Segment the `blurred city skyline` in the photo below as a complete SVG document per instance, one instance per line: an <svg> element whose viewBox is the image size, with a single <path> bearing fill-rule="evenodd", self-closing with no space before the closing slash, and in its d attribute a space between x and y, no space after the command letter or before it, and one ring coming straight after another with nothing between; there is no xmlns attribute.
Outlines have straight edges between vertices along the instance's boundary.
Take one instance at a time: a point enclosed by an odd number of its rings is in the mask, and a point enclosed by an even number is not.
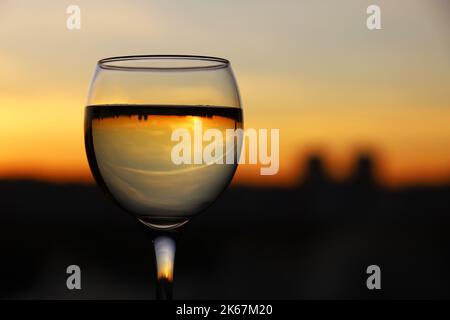
<svg viewBox="0 0 450 320"><path fill-rule="evenodd" d="M301 168L310 154L321 154L331 175L337 179L349 176L356 155L369 152L379 163L377 176L384 184L395 185L422 183L438 184L450 181L450 38L450 5L446 0L356 1L285 1L281 4L267 1L225 2L191 1L70 1L7 1L0 3L0 136L0 178L29 178L63 182L78 181L92 181L84 150L83 129L84 108L88 85L98 59L110 56L138 54L198 54L224 57L230 60L237 78L243 102L245 128L280 128L280 173L276 176L259 176L259 166L241 165L233 183L260 185L294 185L302 174ZM366 8L371 4L380 5L382 14L382 30L370 31L366 28ZM81 30L70 31L66 27L66 9L71 3L81 7Z"/></svg>

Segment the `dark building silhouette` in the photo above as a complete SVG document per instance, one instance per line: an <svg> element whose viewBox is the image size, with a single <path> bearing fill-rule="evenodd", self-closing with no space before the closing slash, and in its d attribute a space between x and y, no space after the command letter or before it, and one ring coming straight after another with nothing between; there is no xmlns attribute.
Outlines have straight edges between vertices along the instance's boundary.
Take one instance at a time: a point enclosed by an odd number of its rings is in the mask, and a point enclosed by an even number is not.
<svg viewBox="0 0 450 320"><path fill-rule="evenodd" d="M356 185L363 186L371 186L375 184L375 172L374 160L371 155L367 153L363 153L357 157L353 173L350 181Z"/></svg>
<svg viewBox="0 0 450 320"><path fill-rule="evenodd" d="M318 186L322 185L328 181L325 171L323 161L318 155L313 155L308 158L306 163L305 174L303 184L310 186Z"/></svg>

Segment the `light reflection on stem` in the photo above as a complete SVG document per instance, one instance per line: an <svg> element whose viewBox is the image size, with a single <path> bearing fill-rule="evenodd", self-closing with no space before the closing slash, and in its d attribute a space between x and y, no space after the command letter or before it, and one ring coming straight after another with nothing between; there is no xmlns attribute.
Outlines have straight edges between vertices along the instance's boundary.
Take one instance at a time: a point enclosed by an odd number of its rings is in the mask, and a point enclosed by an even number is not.
<svg viewBox="0 0 450 320"><path fill-rule="evenodd" d="M175 258L176 244L174 239L168 235L158 235L153 240L156 258L157 270L157 287L156 298L159 300L172 300L173 291L172 289L173 283L174 260Z"/></svg>

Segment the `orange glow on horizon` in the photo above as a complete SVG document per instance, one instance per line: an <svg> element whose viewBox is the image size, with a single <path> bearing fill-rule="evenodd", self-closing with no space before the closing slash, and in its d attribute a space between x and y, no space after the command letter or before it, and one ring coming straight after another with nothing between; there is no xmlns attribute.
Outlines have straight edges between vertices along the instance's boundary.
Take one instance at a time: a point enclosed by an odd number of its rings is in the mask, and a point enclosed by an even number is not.
<svg viewBox="0 0 450 320"><path fill-rule="evenodd" d="M65 166L53 166L55 165L44 166L41 164L19 164L15 167L12 166L8 167L2 166L0 169L0 179L15 180L25 180L29 179L49 182L54 183L74 183L91 184L95 182L89 168L86 159L83 159L81 165L69 169ZM375 165L374 172L376 181L384 186L395 187L399 187L413 185L441 185L450 183L450 168L444 166L440 167L419 168L414 166L406 167L397 172L394 168L386 169L386 163L375 160ZM268 187L293 187L302 182L305 175L305 161L299 161L299 163L283 166L279 173L273 176L262 176L258 173L260 169L258 165L254 165L244 164L239 166L231 184L235 186ZM337 162L333 163L324 158L324 172L333 182L346 181L352 174L354 168L348 163L355 160L355 159L341 163ZM300 160L306 160L304 157Z"/></svg>

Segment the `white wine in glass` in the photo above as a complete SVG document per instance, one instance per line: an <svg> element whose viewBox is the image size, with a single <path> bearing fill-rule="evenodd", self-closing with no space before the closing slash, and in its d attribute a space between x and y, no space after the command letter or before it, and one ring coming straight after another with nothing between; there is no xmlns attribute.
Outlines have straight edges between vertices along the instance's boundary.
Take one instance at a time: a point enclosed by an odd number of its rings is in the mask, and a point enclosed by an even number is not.
<svg viewBox="0 0 450 320"><path fill-rule="evenodd" d="M241 105L237 86L229 61L220 58L200 56L132 56L109 58L99 61L90 87L87 106L85 110L85 145L90 167L97 184L123 209L136 217L153 231L157 266L157 298L169 300L172 296L172 288L175 245L171 231L178 228L211 205L229 184L237 167L240 145L233 135L233 141L209 139L208 145L221 152L214 153L215 162L192 161L185 163L174 162L172 157L174 145L173 131L182 128L192 138L189 158L196 158L195 152L202 152L204 141L195 137L199 125L203 131L212 129L226 138L229 130L242 129L243 123ZM227 161L231 152L233 162Z"/></svg>

